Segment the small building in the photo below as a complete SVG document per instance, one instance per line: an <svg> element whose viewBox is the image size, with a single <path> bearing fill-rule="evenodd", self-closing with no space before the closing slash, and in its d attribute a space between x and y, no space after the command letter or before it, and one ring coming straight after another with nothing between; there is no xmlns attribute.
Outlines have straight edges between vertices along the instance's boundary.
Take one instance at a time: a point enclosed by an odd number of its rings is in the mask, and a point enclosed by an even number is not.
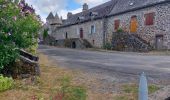
<svg viewBox="0 0 170 100"><path fill-rule="evenodd" d="M170 49L170 0L112 0L105 3L95 7L89 9L88 5L86 3L83 5L82 12L76 14L72 14L70 11L67 15L67 19L64 20L59 18L57 13L55 17L51 12L47 18L47 22L49 26L49 30L52 37L53 37L58 41L68 39L76 39L87 40L92 46L96 47L101 48L107 43L108 43L112 44L113 38L114 33L121 29L122 30L130 35L133 35L133 38L137 38L141 45L142 45L142 42L149 45L153 47L153 49Z"/></svg>

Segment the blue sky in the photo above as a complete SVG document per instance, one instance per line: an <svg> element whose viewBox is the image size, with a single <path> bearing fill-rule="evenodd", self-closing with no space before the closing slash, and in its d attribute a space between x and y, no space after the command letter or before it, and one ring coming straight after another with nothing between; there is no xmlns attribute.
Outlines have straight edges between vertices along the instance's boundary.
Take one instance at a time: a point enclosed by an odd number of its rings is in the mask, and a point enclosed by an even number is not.
<svg viewBox="0 0 170 100"><path fill-rule="evenodd" d="M58 15L63 17L65 19L67 15L68 12L72 12L74 14L82 11L82 6L85 2L86 3L89 5L89 8L93 7L105 2L110 1L108 0L26 0L26 2L30 5L32 5L35 9L37 14L39 14L44 22L45 22L46 17L47 17L50 12L53 12L54 16L57 12L58 14Z"/></svg>
<svg viewBox="0 0 170 100"><path fill-rule="evenodd" d="M68 10L74 10L82 7L81 6L81 5L73 0L69 0L68 3L69 5L65 8Z"/></svg>

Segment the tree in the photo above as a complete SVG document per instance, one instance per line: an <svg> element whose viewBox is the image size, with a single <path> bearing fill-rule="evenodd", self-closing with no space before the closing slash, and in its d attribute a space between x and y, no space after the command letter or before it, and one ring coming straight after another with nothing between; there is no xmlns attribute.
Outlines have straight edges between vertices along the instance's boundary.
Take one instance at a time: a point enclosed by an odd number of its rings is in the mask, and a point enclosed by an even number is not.
<svg viewBox="0 0 170 100"><path fill-rule="evenodd" d="M33 8L28 6L24 1L25 0L21 0L21 1L18 6L17 0L13 2L9 0L0 0L0 9L3 9L1 10L0 11L0 69L3 69L5 65L6 66L13 62L17 59L19 54L18 50L21 49L26 49L30 48L35 45L37 45L37 43L38 31L40 27L40 23L37 18ZM21 7L20 4L22 3L24 3Z"/></svg>

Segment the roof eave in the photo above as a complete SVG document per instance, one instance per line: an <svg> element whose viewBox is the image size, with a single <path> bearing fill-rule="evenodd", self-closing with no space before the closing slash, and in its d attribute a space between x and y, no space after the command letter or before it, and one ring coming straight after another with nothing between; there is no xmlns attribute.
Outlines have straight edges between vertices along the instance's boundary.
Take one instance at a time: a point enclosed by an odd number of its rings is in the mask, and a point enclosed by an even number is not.
<svg viewBox="0 0 170 100"><path fill-rule="evenodd" d="M94 20L92 21L95 21L96 20L105 18L105 16L100 16L102 17L98 17L91 19L85 20L78 22L66 25L60 26L59 28L69 27L70 26L80 24Z"/></svg>

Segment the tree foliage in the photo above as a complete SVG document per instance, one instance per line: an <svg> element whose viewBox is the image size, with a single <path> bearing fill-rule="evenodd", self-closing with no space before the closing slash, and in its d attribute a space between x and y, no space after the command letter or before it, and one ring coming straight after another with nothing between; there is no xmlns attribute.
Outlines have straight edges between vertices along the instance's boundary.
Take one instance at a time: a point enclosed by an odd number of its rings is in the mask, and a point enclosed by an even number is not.
<svg viewBox="0 0 170 100"><path fill-rule="evenodd" d="M37 44L38 31L40 26L40 22L39 22L37 17L36 17L35 13L30 13L26 10L22 10L24 9L18 5L18 3L10 1L11 0L0 0L0 69L1 69L17 59L18 55L18 49L26 49L32 46Z"/></svg>

